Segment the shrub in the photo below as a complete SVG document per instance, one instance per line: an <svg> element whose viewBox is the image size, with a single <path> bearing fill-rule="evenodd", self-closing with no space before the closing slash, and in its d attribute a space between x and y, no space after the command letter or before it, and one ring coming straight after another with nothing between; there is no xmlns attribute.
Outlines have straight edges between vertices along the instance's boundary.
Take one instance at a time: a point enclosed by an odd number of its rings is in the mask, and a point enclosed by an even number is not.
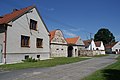
<svg viewBox="0 0 120 80"><path fill-rule="evenodd" d="M30 57L32 58L28 58L24 60L21 61L25 62L37 62L39 60L35 60L37 59Z"/></svg>

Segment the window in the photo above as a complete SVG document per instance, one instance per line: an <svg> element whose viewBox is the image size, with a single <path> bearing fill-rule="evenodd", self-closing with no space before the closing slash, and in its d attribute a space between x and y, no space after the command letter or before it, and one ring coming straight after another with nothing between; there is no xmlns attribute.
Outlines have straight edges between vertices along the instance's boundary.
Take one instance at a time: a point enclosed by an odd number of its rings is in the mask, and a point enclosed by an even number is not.
<svg viewBox="0 0 120 80"><path fill-rule="evenodd" d="M40 58L40 55L37 55L37 58Z"/></svg>
<svg viewBox="0 0 120 80"><path fill-rule="evenodd" d="M37 38L36 43L37 48L42 48L43 46L43 39Z"/></svg>
<svg viewBox="0 0 120 80"><path fill-rule="evenodd" d="M96 50L99 50L97 47Z"/></svg>
<svg viewBox="0 0 120 80"><path fill-rule="evenodd" d="M118 49L116 49L116 52L118 52Z"/></svg>
<svg viewBox="0 0 120 80"><path fill-rule="evenodd" d="M21 47L29 47L30 37L29 36L25 36L21 35Z"/></svg>
<svg viewBox="0 0 120 80"><path fill-rule="evenodd" d="M35 30L37 30L37 21L30 19L30 29Z"/></svg>
<svg viewBox="0 0 120 80"><path fill-rule="evenodd" d="M58 48L55 50L60 50Z"/></svg>
<svg viewBox="0 0 120 80"><path fill-rule="evenodd" d="M25 59L28 59L29 57L29 55L25 55Z"/></svg>

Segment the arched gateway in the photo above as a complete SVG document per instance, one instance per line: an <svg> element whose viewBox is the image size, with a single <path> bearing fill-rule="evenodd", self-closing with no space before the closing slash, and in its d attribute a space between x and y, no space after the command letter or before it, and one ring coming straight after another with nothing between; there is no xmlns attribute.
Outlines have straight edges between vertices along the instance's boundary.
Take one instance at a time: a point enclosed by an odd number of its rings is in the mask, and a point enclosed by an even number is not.
<svg viewBox="0 0 120 80"><path fill-rule="evenodd" d="M73 47L72 46L68 46L68 57L72 57L73 51Z"/></svg>

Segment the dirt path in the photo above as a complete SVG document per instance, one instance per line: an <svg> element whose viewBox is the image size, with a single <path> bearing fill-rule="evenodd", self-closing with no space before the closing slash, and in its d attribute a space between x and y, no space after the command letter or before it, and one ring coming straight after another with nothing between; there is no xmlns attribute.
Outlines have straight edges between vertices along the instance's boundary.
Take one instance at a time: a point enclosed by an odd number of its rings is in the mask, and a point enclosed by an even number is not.
<svg viewBox="0 0 120 80"><path fill-rule="evenodd" d="M109 56L97 58L95 58L79 62L70 64L62 65L54 67L46 68L36 68L19 70L11 71L4 72L0 72L0 80L79 80L88 75L99 69L106 67L106 66L111 64L115 62L116 61L115 59L116 55L111 55Z"/></svg>

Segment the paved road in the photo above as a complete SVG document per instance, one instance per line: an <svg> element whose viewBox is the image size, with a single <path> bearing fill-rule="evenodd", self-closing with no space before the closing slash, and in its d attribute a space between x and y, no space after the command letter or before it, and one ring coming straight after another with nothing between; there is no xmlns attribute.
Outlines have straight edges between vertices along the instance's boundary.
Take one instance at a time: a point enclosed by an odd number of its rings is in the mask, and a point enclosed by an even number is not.
<svg viewBox="0 0 120 80"><path fill-rule="evenodd" d="M70 64L62 65L54 67L46 68L36 68L36 69L34 68L30 69L16 70L12 71L0 72L0 80L79 80L84 77L99 69L100 69L115 62L116 61L115 59L116 55L112 55L105 57L95 58L79 62Z"/></svg>

